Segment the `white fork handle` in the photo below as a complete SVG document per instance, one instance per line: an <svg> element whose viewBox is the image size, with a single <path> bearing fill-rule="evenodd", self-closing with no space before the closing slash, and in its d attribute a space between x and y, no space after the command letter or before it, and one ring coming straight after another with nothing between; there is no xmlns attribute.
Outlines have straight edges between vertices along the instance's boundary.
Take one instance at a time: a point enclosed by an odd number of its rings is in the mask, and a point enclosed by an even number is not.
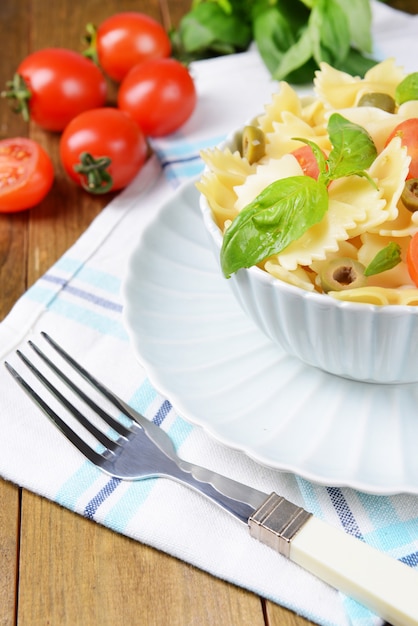
<svg viewBox="0 0 418 626"><path fill-rule="evenodd" d="M324 581L361 603L394 626L418 626L418 571L394 559L336 528L326 524L317 518L311 517L291 540L289 558Z"/></svg>
<svg viewBox="0 0 418 626"><path fill-rule="evenodd" d="M375 549L355 537L312 516L303 509L273 493L249 520L250 532L252 536L265 543L320 579L359 602L394 626L418 626L418 571Z"/></svg>

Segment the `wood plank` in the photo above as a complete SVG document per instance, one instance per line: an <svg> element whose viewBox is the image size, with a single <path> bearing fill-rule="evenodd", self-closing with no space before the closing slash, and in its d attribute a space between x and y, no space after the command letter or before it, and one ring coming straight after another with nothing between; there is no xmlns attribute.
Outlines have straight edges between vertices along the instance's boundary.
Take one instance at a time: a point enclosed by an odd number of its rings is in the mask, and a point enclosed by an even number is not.
<svg viewBox="0 0 418 626"><path fill-rule="evenodd" d="M10 483L0 479L0 626L14 626L15 622L17 575L17 571L19 540L19 520L20 516L19 512L20 506L19 489Z"/></svg>
<svg viewBox="0 0 418 626"><path fill-rule="evenodd" d="M239 624L243 626L262 626L264 622L260 600L252 594L221 581L187 564L102 527L34 494L25 493L22 511L21 569L18 626L43 626L47 617L48 623L62 626L131 624L148 626L157 625L183 626L187 624L213 625L220 615L224 624Z"/></svg>

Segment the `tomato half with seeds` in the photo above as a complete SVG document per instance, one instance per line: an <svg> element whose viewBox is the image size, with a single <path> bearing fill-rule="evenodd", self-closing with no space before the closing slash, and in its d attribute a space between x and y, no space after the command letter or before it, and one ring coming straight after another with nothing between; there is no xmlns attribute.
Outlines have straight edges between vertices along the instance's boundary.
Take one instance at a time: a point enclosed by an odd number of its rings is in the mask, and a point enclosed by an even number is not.
<svg viewBox="0 0 418 626"><path fill-rule="evenodd" d="M396 136L400 137L402 145L406 147L408 154L411 158L407 179L418 178L418 118L410 118L397 125L388 138L386 142L386 145Z"/></svg>
<svg viewBox="0 0 418 626"><path fill-rule="evenodd" d="M54 178L54 172L52 163L48 155L40 145L32 140L18 137L0 140L0 212L9 213L16 212L31 208L40 203L48 193L52 186Z"/></svg>
<svg viewBox="0 0 418 626"><path fill-rule="evenodd" d="M119 83L132 67L141 62L151 59L169 57L171 50L171 43L169 37L161 24L146 14L135 12L122 12L111 16L102 22L96 30L92 25L88 25L88 39L90 43L90 47L84 54L94 59L100 66L106 74Z"/></svg>
<svg viewBox="0 0 418 626"><path fill-rule="evenodd" d="M62 131L72 118L88 109L100 107L105 104L107 92L106 81L101 71L93 62L82 55L69 49L59 48L45 48L28 55L19 65L13 80L7 82L8 91L4 91L4 96L13 101L15 112L20 112L26 121L30 119L46 130L55 131Z"/></svg>
<svg viewBox="0 0 418 626"><path fill-rule="evenodd" d="M147 155L147 143L144 135L136 123L125 113L115 108L109 107L104 107L83 112L71 121L65 129L60 140L60 155L62 163L67 173L73 180L87 191L93 194L101 194L122 189L130 182L143 166Z"/></svg>

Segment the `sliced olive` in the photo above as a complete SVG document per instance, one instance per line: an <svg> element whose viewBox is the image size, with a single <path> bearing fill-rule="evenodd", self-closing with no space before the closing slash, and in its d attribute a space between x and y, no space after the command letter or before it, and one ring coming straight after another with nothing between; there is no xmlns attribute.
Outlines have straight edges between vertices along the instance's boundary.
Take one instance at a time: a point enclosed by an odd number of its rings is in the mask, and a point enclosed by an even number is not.
<svg viewBox="0 0 418 626"><path fill-rule="evenodd" d="M258 127L251 125L244 127L242 138L242 153L247 159L250 164L257 162L265 155L265 139L264 132Z"/></svg>
<svg viewBox="0 0 418 626"><path fill-rule="evenodd" d="M401 196L401 200L403 204L409 211L414 212L418 209L418 178L414 178L406 180L403 191Z"/></svg>
<svg viewBox="0 0 418 626"><path fill-rule="evenodd" d="M339 291L366 286L367 280L364 274L365 268L361 263L351 258L342 257L332 259L325 264L320 273L320 279L322 288L325 293L332 291Z"/></svg>
<svg viewBox="0 0 418 626"><path fill-rule="evenodd" d="M394 113L396 107L394 98L388 94L384 93L376 92L371 92L363 95L360 99L357 106L367 106L379 108L389 113Z"/></svg>

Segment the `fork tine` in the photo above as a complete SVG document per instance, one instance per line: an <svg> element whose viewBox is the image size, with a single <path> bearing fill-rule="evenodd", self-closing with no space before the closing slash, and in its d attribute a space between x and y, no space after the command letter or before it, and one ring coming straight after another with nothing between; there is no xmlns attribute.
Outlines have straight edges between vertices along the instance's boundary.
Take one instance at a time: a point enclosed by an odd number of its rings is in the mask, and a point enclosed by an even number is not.
<svg viewBox="0 0 418 626"><path fill-rule="evenodd" d="M88 382L99 392L105 397L118 409L123 413L128 416L143 427L143 424L138 419L136 412L123 400L97 379L83 367L58 344L45 331L41 331L41 334L48 342L60 355L64 360L68 363Z"/></svg>
<svg viewBox="0 0 418 626"><path fill-rule="evenodd" d="M67 409L88 432L89 432L105 447L113 451L117 449L118 443L108 437L85 417L37 368L19 349L15 352L25 364L32 372L44 385Z"/></svg>
<svg viewBox="0 0 418 626"><path fill-rule="evenodd" d="M8 362L5 362L5 366L16 381L36 404L47 416L52 422L71 443L88 459L93 463L100 466L103 460L103 456L95 451L68 426L31 387L27 382Z"/></svg>
<svg viewBox="0 0 418 626"><path fill-rule="evenodd" d="M127 438L131 431L118 421L116 420L98 405L88 396L49 359L40 348L31 341L27 341L30 346L58 376L70 388L92 409L100 415L102 419L120 435ZM47 334L41 333L58 353L77 371L82 374L84 378L90 382L88 373L71 357L52 340ZM83 370L84 374L80 371ZM92 385L96 387L97 385Z"/></svg>

